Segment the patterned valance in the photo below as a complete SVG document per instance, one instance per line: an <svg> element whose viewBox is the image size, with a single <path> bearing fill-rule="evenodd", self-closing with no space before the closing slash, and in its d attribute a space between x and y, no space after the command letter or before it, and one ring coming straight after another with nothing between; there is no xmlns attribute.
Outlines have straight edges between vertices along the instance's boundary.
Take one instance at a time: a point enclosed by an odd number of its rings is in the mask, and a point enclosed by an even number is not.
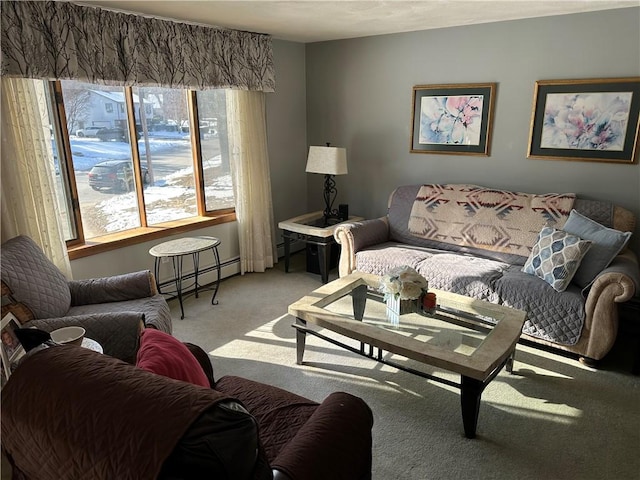
<svg viewBox="0 0 640 480"><path fill-rule="evenodd" d="M271 37L268 35L175 22L77 5L69 2L39 1L2 1L1 28L2 75L30 78L55 79L71 79L102 84L135 85L152 85L165 87L202 89L229 88L270 92L275 90L275 78Z"/></svg>

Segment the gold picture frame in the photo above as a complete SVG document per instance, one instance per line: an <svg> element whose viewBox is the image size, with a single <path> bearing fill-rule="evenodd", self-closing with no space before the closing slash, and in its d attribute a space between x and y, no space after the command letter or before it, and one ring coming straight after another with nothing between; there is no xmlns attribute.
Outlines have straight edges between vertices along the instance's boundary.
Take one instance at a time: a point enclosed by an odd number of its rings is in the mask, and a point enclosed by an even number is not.
<svg viewBox="0 0 640 480"><path fill-rule="evenodd" d="M638 137L640 129L640 77L571 80L543 80L535 82L527 158L620 163L633 164L637 162L638 154Z"/></svg>
<svg viewBox="0 0 640 480"><path fill-rule="evenodd" d="M475 84L456 84L418 85L413 87L410 153L469 155L489 156L491 135L496 88L497 83L477 83Z"/></svg>

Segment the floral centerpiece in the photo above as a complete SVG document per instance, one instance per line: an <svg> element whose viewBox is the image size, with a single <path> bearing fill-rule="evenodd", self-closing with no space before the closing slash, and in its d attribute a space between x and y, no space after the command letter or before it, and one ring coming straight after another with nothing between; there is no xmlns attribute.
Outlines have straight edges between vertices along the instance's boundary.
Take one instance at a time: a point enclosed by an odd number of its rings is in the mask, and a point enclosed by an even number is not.
<svg viewBox="0 0 640 480"><path fill-rule="evenodd" d="M422 298L428 292L428 281L414 269L405 265L390 270L380 279L380 290L387 304L387 315L391 322L397 325L399 321L399 315L417 311Z"/></svg>
<svg viewBox="0 0 640 480"><path fill-rule="evenodd" d="M404 265L390 270L381 278L380 285L380 290L384 295L385 302L390 297L398 298L402 300L409 300L418 299L428 291L428 281L415 270L411 267Z"/></svg>

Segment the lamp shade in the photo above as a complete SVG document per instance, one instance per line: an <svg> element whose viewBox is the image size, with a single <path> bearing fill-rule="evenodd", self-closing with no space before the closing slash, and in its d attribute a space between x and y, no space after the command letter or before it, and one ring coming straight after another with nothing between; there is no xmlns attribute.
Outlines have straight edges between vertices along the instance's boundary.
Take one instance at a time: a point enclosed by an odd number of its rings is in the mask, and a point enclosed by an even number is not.
<svg viewBox="0 0 640 480"><path fill-rule="evenodd" d="M337 175L348 174L347 167L346 149L337 147L325 146L310 146L306 168L306 172L311 173L315 173Z"/></svg>

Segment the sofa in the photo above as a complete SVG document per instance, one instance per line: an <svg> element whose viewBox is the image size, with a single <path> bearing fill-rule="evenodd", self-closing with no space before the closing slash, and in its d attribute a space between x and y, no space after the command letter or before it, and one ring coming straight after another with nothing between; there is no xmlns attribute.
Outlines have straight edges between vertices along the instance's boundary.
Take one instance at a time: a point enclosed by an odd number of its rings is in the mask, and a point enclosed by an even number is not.
<svg viewBox="0 0 640 480"><path fill-rule="evenodd" d="M527 319L523 327L522 339L575 354L584 362L593 365L610 351L616 339L618 328L618 304L640 293L640 276L637 257L626 245L635 227L635 218L632 212L609 202L586 199L573 194L532 194L499 190L475 185L455 184L401 185L390 194L387 216L338 226L333 234L341 247L338 275L343 276L355 270L380 275L395 267L406 265L414 268L428 280L428 286L527 311Z"/></svg>
<svg viewBox="0 0 640 480"><path fill-rule="evenodd" d="M48 332L67 326L78 325L85 328L87 337L100 343L105 353L132 363L135 359L139 332L144 327L152 327L168 333L172 331L171 313L164 296L158 293L153 274L148 270L107 277L69 281L62 273L44 254L41 248L28 236L16 236L1 245L2 316L9 312L13 313L24 326L38 328Z"/></svg>
<svg viewBox="0 0 640 480"><path fill-rule="evenodd" d="M2 450L13 470L13 479L58 480L62 478L165 480L209 478L233 480L275 479L280 480L365 480L371 478L372 412L363 400L344 392L333 392L319 403L279 388L236 376L224 376L216 381L207 354L194 344L185 344L179 353L185 361L183 371L202 367L200 375L191 375L194 383L157 373L139 358L136 366L78 346L52 346L29 351L2 390ZM142 339L145 355L153 351ZM152 332L169 340L178 341L161 332ZM156 364L166 366L168 358Z"/></svg>

